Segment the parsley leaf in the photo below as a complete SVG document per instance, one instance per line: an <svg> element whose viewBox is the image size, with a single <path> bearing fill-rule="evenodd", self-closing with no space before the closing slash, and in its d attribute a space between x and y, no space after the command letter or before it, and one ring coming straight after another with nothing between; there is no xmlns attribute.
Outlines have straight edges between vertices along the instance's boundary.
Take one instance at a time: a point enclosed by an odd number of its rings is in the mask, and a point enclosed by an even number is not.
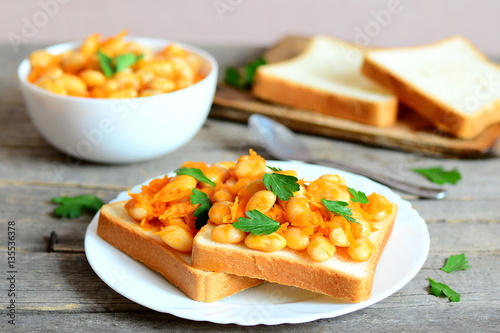
<svg viewBox="0 0 500 333"><path fill-rule="evenodd" d="M212 205L212 203L209 196L205 193L197 189L193 189L191 194L190 196L190 200L192 204L200 204L200 205L196 210L193 215L197 217L201 215L204 211L208 211Z"/></svg>
<svg viewBox="0 0 500 333"><path fill-rule="evenodd" d="M198 168L193 168L183 167L176 170L176 174L179 175L188 175L194 178L199 181L210 185L215 187L216 185L215 183L203 174L202 170Z"/></svg>
<svg viewBox="0 0 500 333"><path fill-rule="evenodd" d="M112 64L112 58L108 56L100 51L98 51L97 54L101 68L106 77L110 77L114 74L114 70Z"/></svg>
<svg viewBox="0 0 500 333"><path fill-rule="evenodd" d="M460 300L460 294L455 291L448 286L442 283L437 282L430 278L428 278L429 281L432 294L438 297L439 297L443 294L451 300L449 301L455 302L459 302Z"/></svg>
<svg viewBox="0 0 500 333"><path fill-rule="evenodd" d="M198 204L200 205L193 214L197 218L195 224L195 225L198 230L205 225L208 221L208 212L211 208L212 204L210 197L205 193L197 189L193 189L190 196L190 200L192 204Z"/></svg>
<svg viewBox="0 0 500 333"><path fill-rule="evenodd" d="M366 204L369 203L369 200L364 192L360 191L356 191L355 189L348 187L348 190L353 197L351 200L354 202L358 202L362 204Z"/></svg>
<svg viewBox="0 0 500 333"><path fill-rule="evenodd" d="M281 168L270 166L268 166L266 167L275 172L283 171Z"/></svg>
<svg viewBox="0 0 500 333"><path fill-rule="evenodd" d="M83 209L93 213L97 212L104 204L102 200L93 195L78 195L80 196L68 197L64 196L60 197L54 197L52 200L53 203L59 204L59 206L55 208L53 212L57 217L72 218L77 218L81 216Z"/></svg>
<svg viewBox="0 0 500 333"><path fill-rule="evenodd" d="M265 58L261 57L257 59L248 63L241 69L233 67L228 67L226 70L224 81L227 84L241 89L244 88L250 88L254 82L255 74L259 66L266 64Z"/></svg>
<svg viewBox="0 0 500 333"><path fill-rule="evenodd" d="M291 197L293 197L293 192L300 190L300 186L297 182L298 178L294 177L294 176L281 174L275 172L264 174L263 179L264 184L268 190L272 191L276 195L282 200L287 200Z"/></svg>
<svg viewBox="0 0 500 333"><path fill-rule="evenodd" d="M246 212L247 217L241 217L232 225L236 228L246 232L257 235L268 235L272 233L277 231L280 227L280 223L270 218L263 213L257 210L251 210Z"/></svg>
<svg viewBox="0 0 500 333"><path fill-rule="evenodd" d="M239 88L243 88L244 84L241 79L238 69L237 69L233 67L230 67L226 69L226 70L224 82L229 85Z"/></svg>
<svg viewBox="0 0 500 333"><path fill-rule="evenodd" d="M448 171L445 170L441 167L433 167L429 168L414 168L410 170L418 173L422 175L428 179L432 182L439 184L444 184L446 183L455 184L461 179L461 175L457 169L455 169Z"/></svg>
<svg viewBox="0 0 500 333"><path fill-rule="evenodd" d="M462 254L451 256L447 259L445 266L444 266L440 269L448 273L449 273L461 270L465 270L471 268L471 267L472 266L468 265L468 261L464 254L462 252Z"/></svg>
<svg viewBox="0 0 500 333"><path fill-rule="evenodd" d="M138 55L131 53L127 53L119 55L113 58L112 58L98 50L97 54L101 68L106 77L111 77L115 74L133 65L138 61L143 58L143 55Z"/></svg>
<svg viewBox="0 0 500 333"><path fill-rule="evenodd" d="M245 66L245 76L247 85L250 86L254 83L255 74L259 66L266 64L265 58L261 57L251 62Z"/></svg>
<svg viewBox="0 0 500 333"><path fill-rule="evenodd" d="M321 199L323 204L328 210L337 214L343 217L347 220L351 222L358 223L352 216L352 214L353 214L351 209L347 207L348 203L343 201L335 201L329 200L322 198L324 199Z"/></svg>
<svg viewBox="0 0 500 333"><path fill-rule="evenodd" d="M137 55L133 53L124 53L126 54L121 54L117 56L113 59L113 63L115 64L115 72L119 72L133 65L138 61L143 58L143 55Z"/></svg>

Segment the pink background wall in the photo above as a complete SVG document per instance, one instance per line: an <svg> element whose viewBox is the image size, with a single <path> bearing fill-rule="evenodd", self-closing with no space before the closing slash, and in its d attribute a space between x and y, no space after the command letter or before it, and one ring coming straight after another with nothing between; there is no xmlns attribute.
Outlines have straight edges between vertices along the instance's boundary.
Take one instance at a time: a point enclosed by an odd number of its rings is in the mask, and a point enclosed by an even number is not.
<svg viewBox="0 0 500 333"><path fill-rule="evenodd" d="M124 28L128 29L130 35L156 37L207 44L269 45L282 36L289 33L316 34L327 34L358 44L373 46L400 46L421 44L435 41L454 34L461 34L467 37L489 56L500 57L500 1L492 0L301 0L120 0L1 0L0 5L0 42L13 44L32 43L51 43L81 38L93 32L99 32L106 36L114 35Z"/></svg>

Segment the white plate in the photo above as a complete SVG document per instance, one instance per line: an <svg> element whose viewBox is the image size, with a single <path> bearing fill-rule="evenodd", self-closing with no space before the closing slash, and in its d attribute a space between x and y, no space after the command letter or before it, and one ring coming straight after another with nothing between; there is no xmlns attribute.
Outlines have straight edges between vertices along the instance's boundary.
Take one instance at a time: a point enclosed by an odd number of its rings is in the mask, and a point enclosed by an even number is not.
<svg viewBox="0 0 500 333"><path fill-rule="evenodd" d="M191 320L204 321L225 324L231 323L245 326L261 324L272 325L287 323L300 323L343 315L369 306L384 299L402 288L416 275L423 265L429 252L429 235L426 224L410 204L388 188L364 177L331 168L298 162L268 161L268 165L299 171L299 177L308 180L313 180L324 174L335 173L345 178L349 186L368 194L374 192L384 195L399 206L398 213L393 231L379 262L374 281L371 298L361 303L348 303L326 296L306 291L296 288L266 283L213 303L204 303L191 300L161 276L107 243L96 234L98 215L94 217L87 230L85 238L85 250L89 263L100 278L114 290L133 301L151 309ZM129 199L127 192L122 192L113 201ZM140 185L133 187L132 192L140 192Z"/></svg>

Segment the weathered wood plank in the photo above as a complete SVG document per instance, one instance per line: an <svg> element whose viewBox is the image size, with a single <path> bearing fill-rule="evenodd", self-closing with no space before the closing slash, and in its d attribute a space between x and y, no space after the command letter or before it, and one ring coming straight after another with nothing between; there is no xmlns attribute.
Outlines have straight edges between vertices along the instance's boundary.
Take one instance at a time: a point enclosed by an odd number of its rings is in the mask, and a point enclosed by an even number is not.
<svg viewBox="0 0 500 333"><path fill-rule="evenodd" d="M110 313L66 313L56 316L47 312L38 312L24 313L17 318L18 331L49 332L60 332L62 327L67 332L138 332L153 331L186 332L267 332L271 330L275 332L330 332L334 331L353 332L424 332L472 332L498 332L499 318L490 312L483 313L478 312L476 316L464 318L456 311L456 307L446 304L435 306L431 312L428 307L414 307L407 304L399 311L401 318L395 321L393 311L381 311L375 308L368 308L336 318L323 319L298 325L288 324L277 325L271 327L262 325L254 326L221 325L203 321L190 321L167 314L150 311L141 311Z"/></svg>
<svg viewBox="0 0 500 333"><path fill-rule="evenodd" d="M38 184L38 185L23 186L17 185L4 186L0 185L0 201L3 205L0 209L0 216L5 220L10 219L18 222L57 223L61 221L69 221L66 219L58 219L52 212L57 205L51 202L52 197L67 196L71 196L87 194L94 194L106 202L114 198L122 190L126 190L126 188L120 189L108 189L71 186L59 186ZM88 214L84 214L80 218L70 221L81 222L88 222L92 216Z"/></svg>
<svg viewBox="0 0 500 333"><path fill-rule="evenodd" d="M373 327L382 329L388 319L391 323L391 329L399 330L409 323L416 323L421 315L425 319L418 331L438 330L442 322L438 317L451 315L467 323L477 325L478 330L488 329L499 323L500 299L490 296L500 294L499 267L490 263L500 260L500 253L473 254L468 256L473 268L469 270L448 274L439 270L445 259L442 254L435 255L431 254L424 267L412 281L395 294L384 300L356 313L338 318L325 320L330 325L334 319L336 328L339 321L347 327L356 327L355 323L360 319L367 320ZM92 314L85 318L113 318L121 316L123 312L138 311L144 316L156 318L166 318L180 324L186 321L170 316L151 312L119 295L104 284L91 269L83 254L68 254L52 253L48 255L41 253L19 253L17 262L20 281L17 286L18 296L16 301L19 322L28 318L33 318L27 321L29 326L35 324L34 318L46 317L49 322L59 320L66 317L77 317L82 314ZM449 285L462 294L462 302L452 303L444 298L437 298L429 294L427 276ZM136 325L134 317L123 319L130 325ZM455 327L463 327L458 320ZM433 306L433 311L429 311L429 306ZM84 276L86 283L81 283ZM54 312L60 313L55 317Z"/></svg>
<svg viewBox="0 0 500 333"><path fill-rule="evenodd" d="M148 178L173 170L186 160L213 162L224 160L233 160L247 152L248 148L254 147L267 158L272 158L250 142L251 138L243 125L208 119L204 128L192 141L178 151L154 160L136 164L115 166L97 164L80 161L57 151L44 143L43 139L34 137L23 143L0 143L0 159L2 163L2 179L78 184L120 186L128 186L139 183ZM449 190L449 199L480 200L497 197L500 186L500 173L496 172L500 167L500 159L472 160L463 161L455 160L440 160L422 156L403 154L399 152L311 136L301 135L305 143L312 147L316 157L337 159L354 165L361 166L391 177L429 186L433 185L422 177L409 170L415 167L443 166L446 170L456 168L462 173L463 179L456 185L444 185ZM25 156L31 156L28 161Z"/></svg>

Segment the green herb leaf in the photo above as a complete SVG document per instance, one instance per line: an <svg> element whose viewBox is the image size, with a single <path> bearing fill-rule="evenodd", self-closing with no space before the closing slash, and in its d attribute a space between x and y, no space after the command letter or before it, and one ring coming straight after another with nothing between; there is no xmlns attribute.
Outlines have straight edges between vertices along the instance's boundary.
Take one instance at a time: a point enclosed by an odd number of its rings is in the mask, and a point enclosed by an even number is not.
<svg viewBox="0 0 500 333"><path fill-rule="evenodd" d="M278 230L280 226L280 223L268 217L268 216L257 210L251 210L246 212L247 217L241 217L232 225L236 228L246 232L257 235L268 235Z"/></svg>
<svg viewBox="0 0 500 333"><path fill-rule="evenodd" d="M455 291L448 286L442 283L437 282L430 278L428 278L429 281L432 294L438 297L439 297L443 294L451 300L449 301L455 302L459 302L460 300L460 294Z"/></svg>
<svg viewBox="0 0 500 333"><path fill-rule="evenodd" d="M252 84L253 86L256 71L259 66L266 64L265 58L261 57L249 63L245 66L245 72L246 84L249 88Z"/></svg>
<svg viewBox="0 0 500 333"><path fill-rule="evenodd" d="M211 207L212 203L209 196L205 193L197 189L193 189L191 194L190 196L190 200L192 204L200 204L200 205L196 210L193 215L197 217L201 215L204 211L208 211Z"/></svg>
<svg viewBox="0 0 500 333"><path fill-rule="evenodd" d="M247 89L251 87L254 82L255 74L259 66L266 64L266 60L262 57L257 59L246 64L243 68L229 67L226 70L224 81L226 84L242 89L242 88Z"/></svg>
<svg viewBox="0 0 500 333"><path fill-rule="evenodd" d="M348 190L352 196L351 200L354 202L358 202L362 204L366 204L369 203L369 200L364 192L360 191L356 191L355 189L348 187Z"/></svg>
<svg viewBox="0 0 500 333"><path fill-rule="evenodd" d="M293 192L300 190L300 186L297 182L298 178L294 177L294 176L281 174L273 172L264 174L263 178L264 184L268 190L272 191L276 195L282 200L287 200L291 197L293 197Z"/></svg>
<svg viewBox="0 0 500 333"><path fill-rule="evenodd" d="M328 210L337 214L343 217L347 220L351 222L358 223L352 216L353 214L351 209L347 207L348 203L343 201L335 201L329 200L322 198L324 199L321 199L323 204Z"/></svg>
<svg viewBox="0 0 500 333"><path fill-rule="evenodd" d="M80 196L68 197L64 196L60 197L56 197L52 199L53 203L59 204L59 206L55 208L53 212L57 217L72 218L77 218L81 216L83 210L93 213L97 212L104 204L102 200L93 195L78 195Z"/></svg>
<svg viewBox="0 0 500 333"><path fill-rule="evenodd" d="M192 177L201 182L208 184L212 186L217 186L214 182L204 175L200 168L193 168L183 167L176 170L176 174L179 175L188 175Z"/></svg>
<svg viewBox="0 0 500 333"><path fill-rule="evenodd" d="M207 194L197 189L193 189L190 196L190 200L192 204L198 204L200 205L193 214L197 218L195 224L195 225L198 230L205 225L208 221L208 212L212 205L210 198Z"/></svg>
<svg viewBox="0 0 500 333"><path fill-rule="evenodd" d="M413 168L412 171L416 172L422 175L428 179L432 182L439 184L444 184L446 183L455 184L461 179L461 175L457 169L455 169L448 171L445 170L441 167L433 167L429 168Z"/></svg>
<svg viewBox="0 0 500 333"><path fill-rule="evenodd" d="M281 168L270 166L268 166L266 167L275 172L283 171Z"/></svg>
<svg viewBox="0 0 500 333"><path fill-rule="evenodd" d="M125 54L121 54L117 56L113 59L113 63L115 64L115 71L116 73L121 71L133 65L138 61L143 58L143 55L138 55L131 53L127 53Z"/></svg>
<svg viewBox="0 0 500 333"><path fill-rule="evenodd" d="M461 270L466 270L472 267L468 265L468 261L464 254L462 252L462 254L451 256L447 259L445 266L444 266L440 269L448 273L449 273Z"/></svg>
<svg viewBox="0 0 500 333"><path fill-rule="evenodd" d="M115 72L113 68L112 62L112 58L108 56L100 51L98 51L97 54L101 68L106 77L110 77L113 76L114 72Z"/></svg>
<svg viewBox="0 0 500 333"><path fill-rule="evenodd" d="M106 77L111 77L118 72L123 70L133 65L138 61L143 58L143 55L136 55L132 53L128 53L119 55L113 58L112 58L98 50L97 54L101 68Z"/></svg>
<svg viewBox="0 0 500 333"><path fill-rule="evenodd" d="M237 68L231 67L230 67L226 69L226 71L224 81L227 84L238 88L242 88L244 85L244 83Z"/></svg>

